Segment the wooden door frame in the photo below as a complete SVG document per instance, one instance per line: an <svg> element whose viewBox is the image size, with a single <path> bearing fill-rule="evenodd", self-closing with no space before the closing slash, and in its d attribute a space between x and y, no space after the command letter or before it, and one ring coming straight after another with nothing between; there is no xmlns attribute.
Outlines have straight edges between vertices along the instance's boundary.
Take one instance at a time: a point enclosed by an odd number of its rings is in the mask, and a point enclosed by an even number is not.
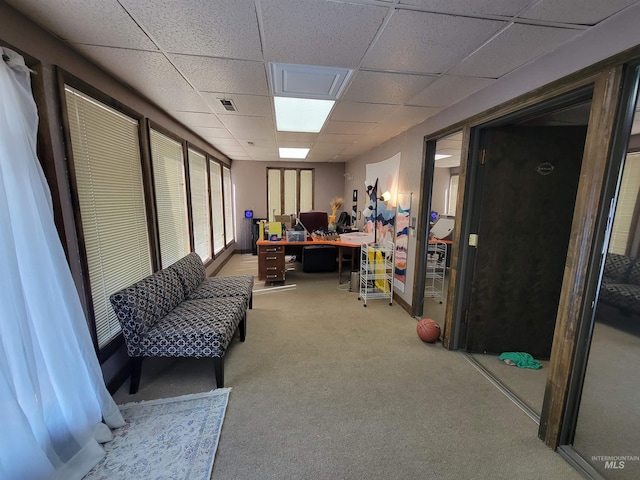
<svg viewBox="0 0 640 480"><path fill-rule="evenodd" d="M623 71L622 63L616 64L611 60L552 83L429 136L426 140L437 139L456 131L463 130L464 134L457 213L453 241L448 294L444 324L443 345L449 349L457 349L462 328L461 318L463 314L461 289L468 252L462 240L468 238L468 216L465 212L469 205L474 166L473 162L477 155L477 128L506 118L528 108L589 86L593 87L591 111L568 251L548 374L538 436L552 449L556 449L560 440L560 433L566 407L579 329L584 321L583 306L591 302L586 297L587 281L591 273L590 264L605 178L605 171L610 153Z"/></svg>

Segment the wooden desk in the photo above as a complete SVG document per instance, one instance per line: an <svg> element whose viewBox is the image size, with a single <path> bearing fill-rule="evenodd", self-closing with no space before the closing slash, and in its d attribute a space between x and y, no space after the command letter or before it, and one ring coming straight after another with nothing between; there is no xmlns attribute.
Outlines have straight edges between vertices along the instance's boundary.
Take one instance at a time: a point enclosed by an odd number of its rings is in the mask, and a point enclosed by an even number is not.
<svg viewBox="0 0 640 480"><path fill-rule="evenodd" d="M343 254L345 249L350 249L352 258L351 267L351 271L355 271L354 266L357 255L357 249L361 248L361 244L355 244L338 241L324 240L310 240L299 242L289 242L285 240L277 241L260 240L256 241L258 253L259 269L258 279L268 281L285 281L285 265L284 258L286 254L299 254L304 246L313 245L325 245L336 246L338 249L338 267L339 283L342 283Z"/></svg>

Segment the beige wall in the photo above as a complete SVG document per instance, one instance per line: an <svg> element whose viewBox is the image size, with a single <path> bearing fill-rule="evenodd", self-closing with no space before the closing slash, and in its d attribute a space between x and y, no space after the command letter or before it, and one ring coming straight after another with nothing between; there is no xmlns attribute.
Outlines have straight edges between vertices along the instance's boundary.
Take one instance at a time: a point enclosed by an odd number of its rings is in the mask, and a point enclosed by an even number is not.
<svg viewBox="0 0 640 480"><path fill-rule="evenodd" d="M330 212L330 200L334 197L344 195L345 174L344 163L274 162L234 161L232 165L232 180L235 187L235 194L237 237L237 249L247 250L251 247L247 237L251 235L244 220L244 210L253 210L255 218L267 218L267 190L266 171L267 167L280 168L310 168L314 169L315 186L314 191L314 206L315 210ZM345 195L345 203L343 210L349 211L351 192L347 198Z"/></svg>

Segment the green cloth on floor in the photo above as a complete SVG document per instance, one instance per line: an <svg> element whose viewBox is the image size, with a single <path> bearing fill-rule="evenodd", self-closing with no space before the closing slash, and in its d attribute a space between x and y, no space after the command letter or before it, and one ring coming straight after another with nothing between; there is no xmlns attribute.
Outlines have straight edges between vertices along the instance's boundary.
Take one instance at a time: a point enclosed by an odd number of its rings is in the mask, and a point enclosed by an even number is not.
<svg viewBox="0 0 640 480"><path fill-rule="evenodd" d="M522 352L503 352L499 357L500 360L511 360L517 367L522 368L538 369L542 368L541 363L533 358L530 354Z"/></svg>

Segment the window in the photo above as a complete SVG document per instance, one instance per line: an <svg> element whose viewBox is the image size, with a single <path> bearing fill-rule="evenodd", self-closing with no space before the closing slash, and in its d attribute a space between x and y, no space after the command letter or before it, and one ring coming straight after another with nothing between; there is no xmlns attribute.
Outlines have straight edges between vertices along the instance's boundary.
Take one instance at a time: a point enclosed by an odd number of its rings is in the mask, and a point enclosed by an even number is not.
<svg viewBox="0 0 640 480"><path fill-rule="evenodd" d="M640 153L629 153L627 157L624 167L612 230L609 248L609 252L625 255L629 254L628 250L631 238L633 238L635 229L633 223L634 214L637 208L640 186Z"/></svg>
<svg viewBox="0 0 640 480"><path fill-rule="evenodd" d="M233 206L233 198L231 176L230 169L227 167L223 167L223 181L224 203L224 208L225 220L224 224L226 244L227 245L234 241Z"/></svg>
<svg viewBox="0 0 640 480"><path fill-rule="evenodd" d="M297 216L299 212L313 210L314 169L301 169L267 168L267 196L269 220L274 221L275 215L288 214L293 214Z"/></svg>
<svg viewBox="0 0 640 480"><path fill-rule="evenodd" d="M190 253L190 243L186 202L186 196L183 149L181 144L151 129L150 133L152 162L160 246L160 254L163 269Z"/></svg>
<svg viewBox="0 0 640 480"><path fill-rule="evenodd" d="M448 202L447 215L453 216L456 214L457 202L459 175L454 175L450 177L448 196Z"/></svg>
<svg viewBox="0 0 640 480"><path fill-rule="evenodd" d="M220 164L210 159L210 190L212 210L213 228L213 235L214 255L223 250L225 245L224 218L223 202L222 183L222 170Z"/></svg>
<svg viewBox="0 0 640 480"><path fill-rule="evenodd" d="M190 181L190 187L192 214L193 230L195 250L200 256L203 261L211 259L211 228L209 202L209 197L207 173L207 162L205 156L189 148L188 152Z"/></svg>
<svg viewBox="0 0 640 480"><path fill-rule="evenodd" d="M120 325L109 302L109 295L132 284L148 275L152 272L141 166L138 122L65 85L65 93L73 158L73 170L80 212L80 219L89 277L92 311L95 322L98 347L103 348L120 333Z"/></svg>

